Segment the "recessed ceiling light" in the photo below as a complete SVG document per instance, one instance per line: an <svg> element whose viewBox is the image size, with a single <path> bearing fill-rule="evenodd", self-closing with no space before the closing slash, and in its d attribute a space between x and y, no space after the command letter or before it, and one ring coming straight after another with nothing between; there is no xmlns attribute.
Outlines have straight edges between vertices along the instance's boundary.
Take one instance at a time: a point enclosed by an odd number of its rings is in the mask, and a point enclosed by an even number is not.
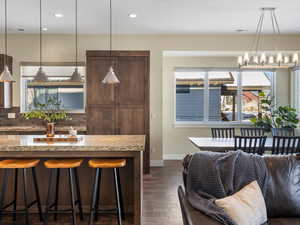
<svg viewBox="0 0 300 225"><path fill-rule="evenodd" d="M235 31L240 33L243 32L247 32L249 30L243 29L236 29Z"/></svg>
<svg viewBox="0 0 300 225"><path fill-rule="evenodd" d="M41 29L44 31L48 31L48 28L45 27Z"/></svg>
<svg viewBox="0 0 300 225"><path fill-rule="evenodd" d="M136 18L137 16L137 14L131 13L127 15L131 18Z"/></svg>
<svg viewBox="0 0 300 225"><path fill-rule="evenodd" d="M60 13L55 13L54 16L58 18L62 18L64 15Z"/></svg>

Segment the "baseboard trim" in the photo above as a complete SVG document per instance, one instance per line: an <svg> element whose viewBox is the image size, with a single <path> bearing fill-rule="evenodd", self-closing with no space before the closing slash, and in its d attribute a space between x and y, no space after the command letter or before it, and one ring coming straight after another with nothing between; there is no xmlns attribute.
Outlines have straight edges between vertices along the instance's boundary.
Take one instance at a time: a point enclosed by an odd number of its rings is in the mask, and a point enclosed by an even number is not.
<svg viewBox="0 0 300 225"><path fill-rule="evenodd" d="M164 160L181 160L187 155L185 154L164 154L163 157Z"/></svg>
<svg viewBox="0 0 300 225"><path fill-rule="evenodd" d="M150 167L163 167L164 165L164 164L163 160L151 160L150 163Z"/></svg>

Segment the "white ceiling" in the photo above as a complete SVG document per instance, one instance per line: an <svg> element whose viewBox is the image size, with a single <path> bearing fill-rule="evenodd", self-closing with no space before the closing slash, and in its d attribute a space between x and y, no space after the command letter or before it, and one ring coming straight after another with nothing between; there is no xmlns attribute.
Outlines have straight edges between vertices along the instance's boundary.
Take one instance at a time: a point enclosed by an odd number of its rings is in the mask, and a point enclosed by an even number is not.
<svg viewBox="0 0 300 225"><path fill-rule="evenodd" d="M277 7L277 16L282 33L300 33L300 0L113 0L113 16L114 20L113 27L114 33L131 34L195 34L218 33L238 33L234 30L241 29L249 30L245 33L254 33L257 25L260 7ZM75 0L43 0L44 16L43 15L44 26L48 28L47 33L70 33L74 32L74 4ZM79 4L79 29L80 33L107 33L108 29L108 12L109 0L78 0ZM9 16L8 20L10 32L14 32L19 28L25 29L25 33L33 33L38 32L39 22L39 0L8 0L8 12ZM0 26L1 32L3 32L4 18L4 0L0 0ZM65 17L58 19L53 16L54 13L62 13ZM138 18L132 19L128 17L128 13L136 13ZM268 22L265 27L271 32L271 25L267 16Z"/></svg>

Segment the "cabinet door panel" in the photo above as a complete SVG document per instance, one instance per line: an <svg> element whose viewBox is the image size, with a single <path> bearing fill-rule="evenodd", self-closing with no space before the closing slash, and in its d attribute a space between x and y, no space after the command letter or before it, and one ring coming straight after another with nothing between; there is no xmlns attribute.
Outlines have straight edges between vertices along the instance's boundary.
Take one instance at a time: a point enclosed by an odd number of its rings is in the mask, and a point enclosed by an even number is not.
<svg viewBox="0 0 300 225"><path fill-rule="evenodd" d="M118 57L118 64L117 69L120 81L120 83L118 86L118 103L123 104L145 104L145 78L147 74L148 68L146 57Z"/></svg>
<svg viewBox="0 0 300 225"><path fill-rule="evenodd" d="M88 134L97 134L110 135L115 134L115 109L113 106L103 107L91 107L91 106L87 108L87 120L89 121L87 125Z"/></svg>
<svg viewBox="0 0 300 225"><path fill-rule="evenodd" d="M115 99L114 95L115 95L114 91L115 87L108 85L103 84L102 81L107 73L112 63L112 62L116 62L114 58L106 57L89 57L87 61L87 85L86 89L87 91L87 105L108 104L114 104Z"/></svg>
<svg viewBox="0 0 300 225"><path fill-rule="evenodd" d="M130 106L128 107L119 107L117 114L118 114L118 133L120 134L129 135L133 135L146 134L145 129L145 128L144 107L134 107Z"/></svg>

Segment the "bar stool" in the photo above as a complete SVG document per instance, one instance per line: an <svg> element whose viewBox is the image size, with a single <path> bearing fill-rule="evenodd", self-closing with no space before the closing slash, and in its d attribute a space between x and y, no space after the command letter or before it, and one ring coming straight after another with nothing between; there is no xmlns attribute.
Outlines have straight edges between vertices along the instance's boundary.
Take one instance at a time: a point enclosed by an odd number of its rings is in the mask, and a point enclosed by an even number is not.
<svg viewBox="0 0 300 225"><path fill-rule="evenodd" d="M40 160L34 159L8 159L0 161L0 169L3 169L3 176L2 189L0 195L0 214L13 214L13 221L16 221L16 214L20 213L25 214L25 221L26 225L29 225L29 209L36 204L37 204L40 220L42 223L43 218L40 198L38 184L36 176L36 172L35 167L39 164ZM6 188L7 190L8 174L9 169L15 169L14 184L14 200L8 204L4 205L5 196L7 195ZM23 189L24 209L20 210L17 210L17 203L18 181L18 177L19 169L21 169L23 173ZM36 198L37 199L29 203L27 198L28 190L28 181L27 177L28 169L31 169ZM12 211L4 210L12 206L14 207Z"/></svg>
<svg viewBox="0 0 300 225"><path fill-rule="evenodd" d="M80 167L83 161L82 159L63 159L59 160L48 160L44 162L45 167L50 169L49 184L46 205L44 220L44 224L47 225L48 223L48 214L53 212L54 216L54 220L57 220L57 213L72 213L72 224L75 225L77 224L76 219L76 205L78 205L79 212L81 221L83 218L83 214L81 198L77 168ZM71 208L63 210L58 210L58 204L60 173L60 169L68 169L69 176L70 194L71 204ZM56 174L56 187L54 187L52 180L53 180L53 174L55 168ZM50 205L51 197L53 196L54 188L55 188L55 196L54 203ZM75 199L75 195L74 182L76 187L76 201Z"/></svg>
<svg viewBox="0 0 300 225"><path fill-rule="evenodd" d="M122 194L120 181L119 168L123 167L127 164L125 159L93 159L88 162L89 167L97 169L96 170L96 172L94 180L93 192L91 204L89 223L89 225L92 225L94 221L94 215L96 220L97 220L97 214L100 213L116 213L118 217L118 225L122 225L122 221L125 217L124 210ZM114 182L116 201L117 207L116 209L104 210L99 209L100 190L101 182L101 177L102 169L107 169L105 168L112 169L113 169Z"/></svg>

